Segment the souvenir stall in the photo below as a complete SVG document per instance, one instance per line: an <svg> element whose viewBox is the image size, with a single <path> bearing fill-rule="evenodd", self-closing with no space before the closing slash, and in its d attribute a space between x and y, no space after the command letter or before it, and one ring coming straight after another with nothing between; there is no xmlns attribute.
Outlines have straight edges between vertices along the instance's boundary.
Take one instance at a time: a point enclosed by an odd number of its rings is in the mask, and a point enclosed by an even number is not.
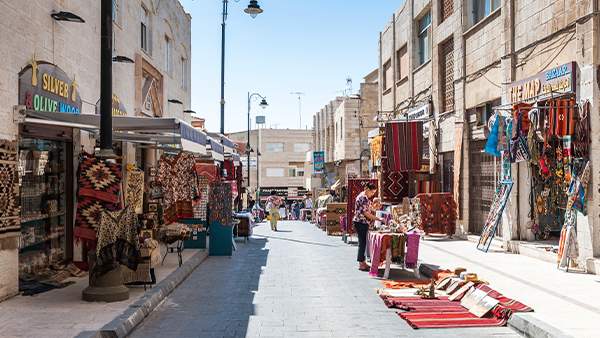
<svg viewBox="0 0 600 338"><path fill-rule="evenodd" d="M328 194L323 194L314 201L313 208L315 215L315 225L321 229L326 230L326 220L327 206L329 203L333 203L333 197Z"/></svg>
<svg viewBox="0 0 600 338"><path fill-rule="evenodd" d="M413 199L411 199L411 217L415 225L427 235L432 234L444 234L450 237L454 235L456 227L456 221L457 217L456 212L456 203L451 193L436 193L428 194L419 194Z"/></svg>

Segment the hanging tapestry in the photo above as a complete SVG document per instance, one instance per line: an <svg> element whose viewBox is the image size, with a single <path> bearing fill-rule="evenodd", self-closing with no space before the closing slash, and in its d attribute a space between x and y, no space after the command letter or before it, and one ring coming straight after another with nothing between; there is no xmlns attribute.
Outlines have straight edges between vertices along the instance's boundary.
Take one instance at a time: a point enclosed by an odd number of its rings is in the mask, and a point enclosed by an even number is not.
<svg viewBox="0 0 600 338"><path fill-rule="evenodd" d="M190 178L195 167L195 160L193 155L185 152L180 152L175 156L169 157L162 155L159 161L158 168L157 179L160 183L163 189L163 217L167 225L176 221L181 217L193 217L192 191L191 184L192 182Z"/></svg>
<svg viewBox="0 0 600 338"><path fill-rule="evenodd" d="M19 195L18 158L18 142L14 141L0 140L0 250L10 250L17 249L17 237L21 236L21 231L19 215Z"/></svg>
<svg viewBox="0 0 600 338"><path fill-rule="evenodd" d="M386 153L388 161L388 169L391 171L397 171L420 170L422 165L423 151L423 121L417 122L388 122L385 127L386 143Z"/></svg>
<svg viewBox="0 0 600 338"><path fill-rule="evenodd" d="M88 198L100 201L112 202L116 201L121 190L122 170L122 165L117 163L112 163L102 160L88 157L82 159L79 170L78 191L78 197L83 198Z"/></svg>
<svg viewBox="0 0 600 338"><path fill-rule="evenodd" d="M359 194L365 190L367 184L371 183L377 186L378 184L377 179L348 179L348 190L347 211L347 215L348 223L351 223L354 216L356 198ZM377 197L376 195L372 197ZM350 226L347 227L350 228Z"/></svg>
<svg viewBox="0 0 600 338"><path fill-rule="evenodd" d="M202 175L206 176L207 180L207 184L210 184L216 182L220 182L220 179L218 173L218 169L216 165L212 164L196 163L195 167L197 175Z"/></svg>
<svg viewBox="0 0 600 338"><path fill-rule="evenodd" d="M378 167L382 165L382 136L377 136L371 140L371 155L372 165Z"/></svg>
<svg viewBox="0 0 600 338"><path fill-rule="evenodd" d="M97 234L97 248L96 269L99 276L108 272L120 264L136 272L140 256L139 233L141 229L133 206L129 205L125 209L114 211L104 211L101 216Z"/></svg>
<svg viewBox="0 0 600 338"><path fill-rule="evenodd" d="M508 140L513 136L509 137L507 127L507 119L505 116L499 115L497 116L498 126L498 139L497 150L499 151L503 151L508 150L508 145L509 147Z"/></svg>
<svg viewBox="0 0 600 338"><path fill-rule="evenodd" d="M136 214L143 214L143 200L144 178L144 171L133 171L129 170L127 173L126 194L125 203L128 205L133 205L135 210Z"/></svg>
<svg viewBox="0 0 600 338"><path fill-rule="evenodd" d="M550 133L557 136L564 136L573 134L574 124L575 124L574 119L575 108L552 108L550 115ZM559 100L555 102L555 106L560 107L574 107L576 103L572 100L567 101Z"/></svg>
<svg viewBox="0 0 600 338"><path fill-rule="evenodd" d="M208 194L208 190L207 179L206 175L198 175L198 179L200 192L200 199L193 201L194 214L194 218L199 219L202 221L206 221L207 212Z"/></svg>
<svg viewBox="0 0 600 338"><path fill-rule="evenodd" d="M514 183L505 181L500 183L495 193L489 213L478 243L476 248L482 251L487 252L494 236L505 206L508 200L513 184Z"/></svg>
<svg viewBox="0 0 600 338"><path fill-rule="evenodd" d="M98 201L90 199L82 198L78 198L77 210L76 215L75 223L75 227L79 227L91 229L97 229L102 212L111 204L110 202Z"/></svg>
<svg viewBox="0 0 600 338"><path fill-rule="evenodd" d="M419 204L418 208L420 211L420 222L417 222L419 228L427 234L435 233L444 234L451 236L455 233L456 215L456 204L453 196L449 193L436 193L432 194L420 194L415 197Z"/></svg>
<svg viewBox="0 0 600 338"><path fill-rule="evenodd" d="M511 181L511 170L510 153L507 151L502 151L501 160L502 158L502 164L501 181Z"/></svg>
<svg viewBox="0 0 600 338"><path fill-rule="evenodd" d="M579 112L577 121L576 121L574 129L573 142L573 153L574 157L579 158L585 158L589 156L588 149L589 151L589 112L590 102L586 101L583 105L579 106L578 112Z"/></svg>
<svg viewBox="0 0 600 338"><path fill-rule="evenodd" d="M382 201L385 203L398 204L402 203L402 199L408 196L409 185L408 172L389 172L382 167L381 182L381 189Z"/></svg>
<svg viewBox="0 0 600 338"><path fill-rule="evenodd" d="M430 193L439 193L441 190L441 183L437 181L417 181L416 184L416 188L415 193L417 194Z"/></svg>
<svg viewBox="0 0 600 338"><path fill-rule="evenodd" d="M218 222L224 226L232 226L232 186L228 183L211 183L210 186L209 208L210 212L210 222Z"/></svg>
<svg viewBox="0 0 600 338"><path fill-rule="evenodd" d="M227 181L231 181L235 179L235 171L234 164L232 159L225 159L223 163L223 169L225 169L227 173L226 177L225 175L225 180Z"/></svg>

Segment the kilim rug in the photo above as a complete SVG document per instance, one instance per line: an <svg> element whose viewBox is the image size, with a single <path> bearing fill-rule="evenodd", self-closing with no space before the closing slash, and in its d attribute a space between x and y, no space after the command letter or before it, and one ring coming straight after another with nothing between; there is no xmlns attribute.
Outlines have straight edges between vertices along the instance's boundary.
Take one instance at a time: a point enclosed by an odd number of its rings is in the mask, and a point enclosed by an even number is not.
<svg viewBox="0 0 600 338"><path fill-rule="evenodd" d="M435 194L420 194L415 197L419 202L420 206L421 224L420 228L428 234L433 233L439 233L449 235L453 235L455 231L456 215L456 204L451 193L437 193Z"/></svg>
<svg viewBox="0 0 600 338"><path fill-rule="evenodd" d="M17 160L18 150L18 142L14 141L0 140L0 250L13 250L17 248L17 239L21 234L21 230L19 216L19 184Z"/></svg>
<svg viewBox="0 0 600 338"><path fill-rule="evenodd" d="M195 167L197 175L205 175L207 179L207 184L209 184L220 181L218 173L218 169L216 165L212 164L196 163Z"/></svg>
<svg viewBox="0 0 600 338"><path fill-rule="evenodd" d="M224 226L232 226L232 186L228 183L210 183L210 190L209 204L210 212L210 220L211 222L215 221L220 223Z"/></svg>
<svg viewBox="0 0 600 338"><path fill-rule="evenodd" d="M369 183L371 183L377 186L379 181L376 179L348 179L348 189L347 212L347 216L348 228L354 228L349 226L353 223L352 222L353 218L355 209L355 202L356 198L365 188Z"/></svg>
<svg viewBox="0 0 600 338"><path fill-rule="evenodd" d="M208 197L208 192L207 179L206 175L199 175L198 180L200 192L200 199L193 201L194 214L194 218L199 219L206 222L207 211Z"/></svg>
<svg viewBox="0 0 600 338"><path fill-rule="evenodd" d="M385 126L385 137L386 147L385 151L388 161L388 169L392 172L397 171L420 170L422 165L423 151L423 121L415 122L388 122Z"/></svg>
<svg viewBox="0 0 600 338"><path fill-rule="evenodd" d="M429 312L416 312L396 313L414 329L433 328L447 328L470 327L493 327L505 325L508 319L506 318L498 318L492 315L486 318L479 318L469 312L466 309L462 312L452 311L454 312L439 312L435 311Z"/></svg>
<svg viewBox="0 0 600 338"><path fill-rule="evenodd" d="M125 203L134 207L136 215L143 213L143 200L144 178L144 171L132 171L127 171L126 194Z"/></svg>
<svg viewBox="0 0 600 338"><path fill-rule="evenodd" d="M408 172L390 172L387 168L387 159L382 159L382 168L380 188L381 192L382 200L385 203L398 204L402 203L403 198L408 196L409 188L409 176Z"/></svg>
<svg viewBox="0 0 600 338"><path fill-rule="evenodd" d="M122 168L121 164L116 163L112 163L94 158L84 158L81 162L79 172L80 174L78 186L78 197L91 199L108 202L113 202L117 200L121 188Z"/></svg>

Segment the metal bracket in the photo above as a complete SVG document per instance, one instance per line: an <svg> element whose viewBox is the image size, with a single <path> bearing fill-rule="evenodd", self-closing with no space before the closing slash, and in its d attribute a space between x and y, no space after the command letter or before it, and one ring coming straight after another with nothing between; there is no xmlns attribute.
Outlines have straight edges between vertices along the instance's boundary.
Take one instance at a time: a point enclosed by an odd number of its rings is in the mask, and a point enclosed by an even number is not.
<svg viewBox="0 0 600 338"><path fill-rule="evenodd" d="M24 123L25 121L25 114L21 113L26 109L26 106L24 105L14 105L13 108L13 122L16 123Z"/></svg>

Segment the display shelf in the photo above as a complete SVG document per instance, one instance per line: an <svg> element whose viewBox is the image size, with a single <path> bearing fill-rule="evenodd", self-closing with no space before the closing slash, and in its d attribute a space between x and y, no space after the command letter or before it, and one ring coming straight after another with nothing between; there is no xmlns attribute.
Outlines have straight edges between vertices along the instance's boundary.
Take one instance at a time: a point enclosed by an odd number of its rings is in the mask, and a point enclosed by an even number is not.
<svg viewBox="0 0 600 338"><path fill-rule="evenodd" d="M46 236L45 239L34 243L27 244L23 244L19 249L25 251L23 250L33 246L46 243L47 242L52 240L57 239L65 235L64 229L63 231L58 232L49 236Z"/></svg>
<svg viewBox="0 0 600 338"><path fill-rule="evenodd" d="M49 216L49 215L44 217L33 219L27 219L25 220L21 219L20 222L22 223L26 223L36 221L44 220L53 218L63 216L66 214L64 213L66 212L62 211L58 213L60 214Z"/></svg>

